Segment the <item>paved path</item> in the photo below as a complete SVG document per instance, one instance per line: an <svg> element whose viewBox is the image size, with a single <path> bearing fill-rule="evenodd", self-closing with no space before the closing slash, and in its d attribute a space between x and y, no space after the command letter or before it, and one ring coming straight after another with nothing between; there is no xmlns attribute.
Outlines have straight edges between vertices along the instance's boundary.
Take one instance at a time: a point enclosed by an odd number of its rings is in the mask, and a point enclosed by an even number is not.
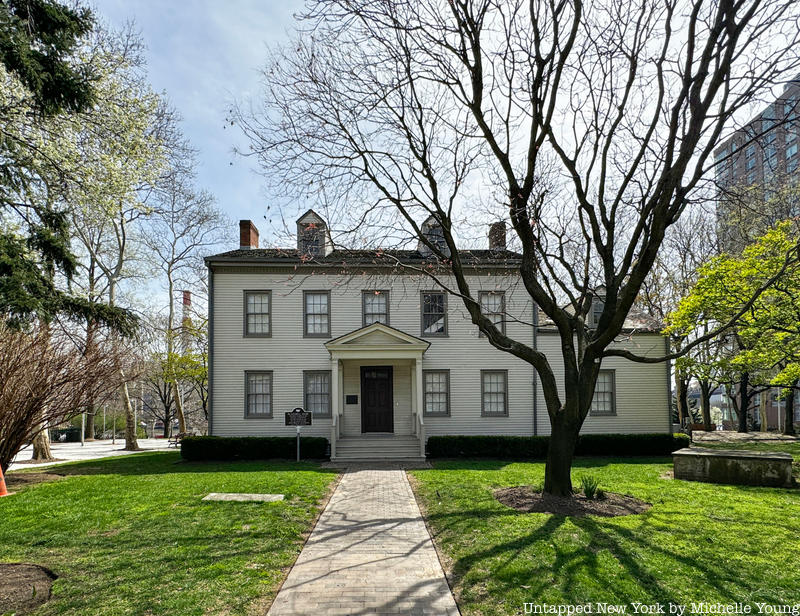
<svg viewBox="0 0 800 616"><path fill-rule="evenodd" d="M269 616L304 615L360 615L387 614L450 616L459 614L404 470L352 470L346 472L269 611Z"/></svg>
<svg viewBox="0 0 800 616"><path fill-rule="evenodd" d="M27 446L20 451L10 466L10 470L20 470L60 464L76 461L92 460L107 457L138 453L124 450L125 443L123 439L116 439L116 442L112 444L111 440L102 440L88 441L82 446L80 442L72 443L51 442L51 450L54 457L61 462L29 463L18 463L22 460L30 460L32 453L32 446ZM168 439L138 439L139 446L143 451L164 450L168 449Z"/></svg>

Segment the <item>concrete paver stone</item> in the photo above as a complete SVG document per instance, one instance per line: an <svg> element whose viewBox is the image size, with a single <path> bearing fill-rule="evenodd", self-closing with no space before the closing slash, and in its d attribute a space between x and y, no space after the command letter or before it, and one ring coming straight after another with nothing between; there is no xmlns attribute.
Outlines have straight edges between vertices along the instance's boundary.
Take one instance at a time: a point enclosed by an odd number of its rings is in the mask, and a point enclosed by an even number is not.
<svg viewBox="0 0 800 616"><path fill-rule="evenodd" d="M353 469L345 473L269 611L269 616L341 614L350 616L378 614L395 615L430 614L440 616L455 616L459 614L432 542L404 471L399 469Z"/></svg>

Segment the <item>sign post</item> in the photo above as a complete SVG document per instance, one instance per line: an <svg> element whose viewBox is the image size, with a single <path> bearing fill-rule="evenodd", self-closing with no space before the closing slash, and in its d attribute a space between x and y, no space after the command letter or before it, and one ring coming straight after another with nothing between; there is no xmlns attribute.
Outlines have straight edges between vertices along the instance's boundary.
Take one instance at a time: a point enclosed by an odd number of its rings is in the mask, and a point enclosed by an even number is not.
<svg viewBox="0 0 800 616"><path fill-rule="evenodd" d="M285 426L296 426L296 458L299 463L300 460L300 444L301 426L307 425L308 426L312 425L312 414L303 410L301 407L296 407L290 412L285 412Z"/></svg>

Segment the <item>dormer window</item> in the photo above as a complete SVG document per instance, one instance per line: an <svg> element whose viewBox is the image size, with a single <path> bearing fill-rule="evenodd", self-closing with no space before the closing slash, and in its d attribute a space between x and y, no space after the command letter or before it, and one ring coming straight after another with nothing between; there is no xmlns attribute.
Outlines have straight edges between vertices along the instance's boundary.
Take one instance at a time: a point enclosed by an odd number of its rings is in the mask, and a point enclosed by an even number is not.
<svg viewBox="0 0 800 616"><path fill-rule="evenodd" d="M601 317L605 307L605 301L606 299L604 287L602 287L592 294L592 298L589 319L589 324L591 328L597 328Z"/></svg>
<svg viewBox="0 0 800 616"><path fill-rule="evenodd" d="M324 229L320 228L314 223L308 223L302 227L298 241L299 245L298 249L301 254L315 257L321 254L324 243Z"/></svg>
<svg viewBox="0 0 800 616"><path fill-rule="evenodd" d="M422 225L420 229L423 236L429 244L433 246L441 253L449 256L449 249L446 242L443 229L438 220L431 215ZM418 243L418 251L423 255L427 256L434 254L430 246L421 240Z"/></svg>
<svg viewBox="0 0 800 616"><path fill-rule="evenodd" d="M309 210L297 220L297 246L298 254L302 257L310 257L314 258L328 255L333 251L333 247L327 225L323 219L312 210Z"/></svg>

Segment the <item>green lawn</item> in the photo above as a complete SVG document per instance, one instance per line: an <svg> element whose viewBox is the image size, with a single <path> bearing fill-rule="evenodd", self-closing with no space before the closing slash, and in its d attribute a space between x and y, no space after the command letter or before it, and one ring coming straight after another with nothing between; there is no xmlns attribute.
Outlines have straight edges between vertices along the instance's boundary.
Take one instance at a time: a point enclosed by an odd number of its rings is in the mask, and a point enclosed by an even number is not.
<svg viewBox="0 0 800 616"><path fill-rule="evenodd" d="M39 607L33 614L116 615L182 615L262 613L299 552L303 541L336 474L311 463L250 462L228 463L182 463L177 453L152 453L53 467L49 472L69 475L65 479L23 487L18 494L0 500L0 562L30 562L48 567L60 576L53 588L53 600ZM272 503L201 502L207 492L256 492L285 494L286 502Z"/></svg>
<svg viewBox="0 0 800 616"><path fill-rule="evenodd" d="M507 615L524 613L523 603L576 604L603 602L629 605L634 602L687 604L696 601L732 603L738 601L795 604L800 600L800 569L797 564L800 529L800 490L722 486L661 478L672 467L668 460L578 459L573 472L573 482L586 473L598 477L604 490L630 494L654 505L648 512L636 516L567 518L550 514L521 514L495 501L491 492L498 487L543 484L544 464L461 461L438 462L432 470L413 471L417 493L423 504L436 541L454 575L459 606L463 615Z"/></svg>

